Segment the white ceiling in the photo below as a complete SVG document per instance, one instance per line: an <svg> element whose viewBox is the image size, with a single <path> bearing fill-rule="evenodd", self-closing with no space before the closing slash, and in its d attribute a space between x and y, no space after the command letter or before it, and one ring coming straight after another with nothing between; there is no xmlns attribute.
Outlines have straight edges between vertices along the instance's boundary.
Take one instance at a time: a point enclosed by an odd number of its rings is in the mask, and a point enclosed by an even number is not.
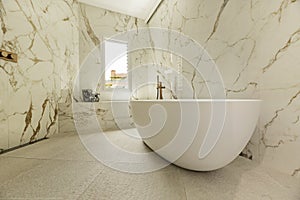
<svg viewBox="0 0 300 200"><path fill-rule="evenodd" d="M144 19L147 23L159 5L162 0L79 0L79 2L98 7L128 15L139 18Z"/></svg>

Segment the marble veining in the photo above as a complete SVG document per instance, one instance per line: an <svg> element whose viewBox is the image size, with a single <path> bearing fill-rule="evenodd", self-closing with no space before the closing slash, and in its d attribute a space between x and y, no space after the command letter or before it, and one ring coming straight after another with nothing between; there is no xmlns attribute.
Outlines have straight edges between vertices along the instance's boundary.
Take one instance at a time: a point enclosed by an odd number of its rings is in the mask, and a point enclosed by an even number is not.
<svg viewBox="0 0 300 200"><path fill-rule="evenodd" d="M292 34L288 39L286 43L285 43L283 47L280 48L270 60L268 64L264 67L263 68L263 73L265 73L279 58L281 54L288 50L289 47L296 43L300 40L300 30L299 28L296 32L292 33Z"/></svg>
<svg viewBox="0 0 300 200"><path fill-rule="evenodd" d="M92 7L81 5L81 14L80 59L82 60L93 47L105 38L120 32L132 29L137 30L138 39L138 29L145 27L161 27L178 31L192 38L201 44L208 52L218 67L224 82L226 97L231 98L259 98L263 100L262 114L254 135L242 154L246 157L298 178L300 162L296 153L299 149L299 105L299 67L299 27L297 20L300 16L299 11L300 5L298 0L284 0L273 2L255 0L247 2L228 0L211 1L207 0L192 0L188 1L178 0L169 0L162 3L157 11L147 25L134 18ZM176 63L171 61L171 56L167 53L151 49L153 50L141 50L130 54L129 61L133 69L142 66L138 70L134 71L133 78L134 89L133 94L133 99L146 98L155 98L155 74L160 74L164 85L169 87L173 80L164 74L167 65L176 72ZM170 90L180 98L209 98L209 93L207 89L207 83L212 84L212 80L206 80L187 62L183 60L182 73L184 80L182 92ZM150 41L154 46L156 41ZM148 82L148 86L142 85Z"/></svg>
<svg viewBox="0 0 300 200"><path fill-rule="evenodd" d="M1 0L0 5L1 28L0 35L1 48L18 54L19 60L18 64L0 60L0 150L6 149L60 132L75 131L71 106L72 100L81 101L73 91L74 81L88 53L105 39L122 32L134 30L136 34L131 41L137 41L140 37L140 29L150 27L160 27L178 31L196 41L206 49L211 58L205 58L198 55L193 58L193 62L197 60L204 63L212 59L216 64L223 78L225 93L228 98L259 98L263 100L261 117L255 132L243 155L259 163L296 177L300 177L299 169L300 161L297 154L300 150L300 119L300 84L299 80L300 26L298 22L300 5L299 0L280 0L276 1L258 0L246 1L230 0L169 0L162 3L148 24L136 18L81 4L72 0L49 1L35 0L17 0L5 1ZM209 98L208 84L222 84L213 80L205 79L186 61L182 59L182 91L175 87L178 74L177 57L167 52L153 49L144 49L129 53L128 61L133 72L132 76L133 98L138 99L155 98L155 75L160 74L162 82L167 88L165 96L169 98ZM104 128L113 129L117 127L114 115L106 104L99 104L96 113ZM93 68L101 65L101 55L97 52L95 58L89 63ZM124 126L133 127L129 116L119 121ZM146 37L155 48L156 42L151 35ZM186 48L191 43L187 42L181 48ZM96 90L102 86L98 84ZM167 71L169 66L172 72Z"/></svg>
<svg viewBox="0 0 300 200"><path fill-rule="evenodd" d="M78 31L76 11L78 4L74 0L48 1L39 1L27 0L23 1L15 0L10 1L0 1L0 15L1 25L0 38L1 48L18 54L18 64L0 60L0 79L4 81L4 88L0 87L1 92L0 97L1 104L0 108L1 112L0 128L5 137L1 136L1 140L6 141L7 145L2 148L2 142L0 148L5 149L10 148L46 137L57 133L58 127L58 101L66 101L67 98L61 95L61 89L71 90L73 84L72 79L76 75L78 51Z"/></svg>
<svg viewBox="0 0 300 200"><path fill-rule="evenodd" d="M215 33L217 29L219 24L220 18L225 8L229 1L230 0L224 0L222 4L221 5L220 9L218 13L215 21L213 26L213 30L212 31L208 37L205 42L207 43L212 37Z"/></svg>

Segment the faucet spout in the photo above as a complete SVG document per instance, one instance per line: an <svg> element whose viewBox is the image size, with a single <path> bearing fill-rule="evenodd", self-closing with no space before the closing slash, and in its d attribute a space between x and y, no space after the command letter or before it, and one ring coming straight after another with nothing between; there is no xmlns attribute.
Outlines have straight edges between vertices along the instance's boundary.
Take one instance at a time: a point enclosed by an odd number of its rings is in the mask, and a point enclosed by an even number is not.
<svg viewBox="0 0 300 200"><path fill-rule="evenodd" d="M163 99L163 96L162 89L165 89L165 86L162 86L162 82L159 83L160 95L160 99Z"/></svg>
<svg viewBox="0 0 300 200"><path fill-rule="evenodd" d="M156 86L157 94L156 92L157 96L156 94L156 99L159 99L159 75L157 75L157 88Z"/></svg>

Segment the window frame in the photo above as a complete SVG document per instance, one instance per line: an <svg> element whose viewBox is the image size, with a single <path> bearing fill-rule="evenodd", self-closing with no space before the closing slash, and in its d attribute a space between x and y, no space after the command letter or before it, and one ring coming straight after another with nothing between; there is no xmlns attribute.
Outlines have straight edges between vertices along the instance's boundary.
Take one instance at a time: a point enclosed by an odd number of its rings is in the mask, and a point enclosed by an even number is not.
<svg viewBox="0 0 300 200"><path fill-rule="evenodd" d="M101 77L100 91L106 92L119 91L125 92L128 91L128 92L132 91L132 78L131 73L129 73L131 69L130 66L130 61L128 52L129 46L129 42L124 40L120 40L109 38L104 37L102 41L103 41L101 47L102 51L101 55L102 65L101 64L103 74ZM123 44L126 44L127 48L127 74L128 84L127 88L109 88L105 86L106 81L105 78L106 62L105 58L106 52L105 43L106 41Z"/></svg>

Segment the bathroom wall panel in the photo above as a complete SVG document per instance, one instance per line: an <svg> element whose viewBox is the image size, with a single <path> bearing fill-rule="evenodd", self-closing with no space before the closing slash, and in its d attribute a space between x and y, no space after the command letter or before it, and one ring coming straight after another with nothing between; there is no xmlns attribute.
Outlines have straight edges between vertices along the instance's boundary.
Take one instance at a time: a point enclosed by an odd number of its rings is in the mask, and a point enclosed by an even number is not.
<svg viewBox="0 0 300 200"><path fill-rule="evenodd" d="M7 99L7 80L5 80L5 77L3 68L0 68L0 152L8 148L8 144L9 140L8 135L8 123L7 106L9 103ZM4 61L0 61L0 65L3 66Z"/></svg>
<svg viewBox="0 0 300 200"><path fill-rule="evenodd" d="M59 106L59 110L58 115L59 115L58 124L58 132L61 133L76 132L76 130L73 115L72 108L72 104L70 103L59 103L58 108Z"/></svg>
<svg viewBox="0 0 300 200"><path fill-rule="evenodd" d="M145 25L143 21L135 18L94 7L83 4L80 4L79 9L79 17L78 21L79 31L79 57L80 69L78 87L75 87L75 91L72 96L77 101L81 101L81 89L91 88L98 91L101 86L98 78L94 75L100 71L102 61L101 60L101 53L94 47L99 47L98 45L106 38L108 38L114 35L127 30L136 29ZM100 93L100 102L96 103L96 114L100 125L103 130L115 130L121 128L126 128L133 127L128 110L128 105L122 105L118 113L113 113L112 109L109 105L109 102L105 103L102 100L107 100L103 92L102 95ZM76 131L73 116L80 119L86 114L79 111L72 111L72 101L60 101L59 106L59 132L71 132ZM146 52L141 51L131 53L132 56L129 56L128 63L131 70L134 66L134 62L138 62L139 58L138 56L142 55ZM90 59L86 60L87 57L92 50L94 52ZM75 75L70 76L73 80L77 77ZM91 76L95 77L95 79L91 80ZM118 98L118 94L115 94L116 98ZM120 116L120 114L125 114L125 116ZM86 105L88 104L83 103L82 105ZM92 111L87 113L92 114ZM145 55L144 57L148 59Z"/></svg>
<svg viewBox="0 0 300 200"><path fill-rule="evenodd" d="M300 151L299 138L300 129L298 121L300 104L299 106L299 89L300 87L298 78L292 78L296 74L300 74L297 70L299 64L286 64L289 63L293 63L294 59L283 58L277 63L281 63L280 66L274 64L271 69L263 75L262 84L263 89L261 92L262 96L261 98L267 103L264 107L265 112L263 120L264 121L262 130L263 140L268 141L263 143L263 147L265 147L265 153L262 157L264 163L269 166L276 166L276 168L282 171L287 172L291 175L298 177L300 177L298 171L300 164L300 162L295 153ZM264 78L269 76L270 77L276 77L276 81L271 78ZM266 74L270 73L270 75Z"/></svg>
<svg viewBox="0 0 300 200"><path fill-rule="evenodd" d="M300 161L295 153L300 151L299 139L300 133L300 125L299 121L300 111L300 102L299 87L293 87L291 82L291 87L285 88L279 88L273 87L265 88L261 93L261 98L264 101L262 109L261 122L261 130L260 157L263 163L269 167L274 167L283 172L288 172L291 175L300 177L294 170L298 169L300 165ZM275 87L276 83L273 84Z"/></svg>
<svg viewBox="0 0 300 200"><path fill-rule="evenodd" d="M0 118L1 122L0 123L0 132L1 130L0 139L0 152L1 152L6 149L8 149L9 138L8 137L8 124L7 120L5 120L3 115L4 115L3 111L1 111L0 114L1 115Z"/></svg>
<svg viewBox="0 0 300 200"><path fill-rule="evenodd" d="M102 131L107 131L123 129L133 128L134 126L133 122L130 116L130 114L128 102L124 101L125 102L119 102L111 104L111 102L108 101L96 102L95 103L83 102L74 103L74 105L59 103L59 133L73 132L77 132L76 126L81 126L81 123L84 127L87 124L80 122L82 120L88 123L84 118L92 116L96 116L97 122L96 126L92 126L92 130L101 131L98 128L98 123ZM75 106L75 109L72 108Z"/></svg>
<svg viewBox="0 0 300 200"><path fill-rule="evenodd" d="M55 115L57 107L56 102L51 101L51 96L49 97L46 90L41 85L37 85L30 88L21 88L23 89L18 91L10 94L11 104L10 102L9 111L10 115L9 122L9 146L12 147L22 144L49 136L50 136L57 132L57 128L56 123L57 118ZM19 99L25 99L20 102ZM30 93L27 92L30 91Z"/></svg>
<svg viewBox="0 0 300 200"><path fill-rule="evenodd" d="M134 125L132 120L130 116L129 104L128 103L130 102L123 101L115 102L111 102L107 101L109 102L100 102L95 104L96 113L99 124L101 127L103 131L134 128Z"/></svg>
<svg viewBox="0 0 300 200"><path fill-rule="evenodd" d="M70 98L73 85L72 80L75 76L78 68L78 46L77 3L71 0L54 1L33 1L27 0L23 1L2 1L1 16L2 29L1 38L1 47L5 49L18 54L18 63L5 62L5 78L7 86L4 92L10 102L6 106L9 118L8 122L9 148L13 147L52 135L58 132L58 101L70 101ZM61 95L61 90L64 90L64 95Z"/></svg>

